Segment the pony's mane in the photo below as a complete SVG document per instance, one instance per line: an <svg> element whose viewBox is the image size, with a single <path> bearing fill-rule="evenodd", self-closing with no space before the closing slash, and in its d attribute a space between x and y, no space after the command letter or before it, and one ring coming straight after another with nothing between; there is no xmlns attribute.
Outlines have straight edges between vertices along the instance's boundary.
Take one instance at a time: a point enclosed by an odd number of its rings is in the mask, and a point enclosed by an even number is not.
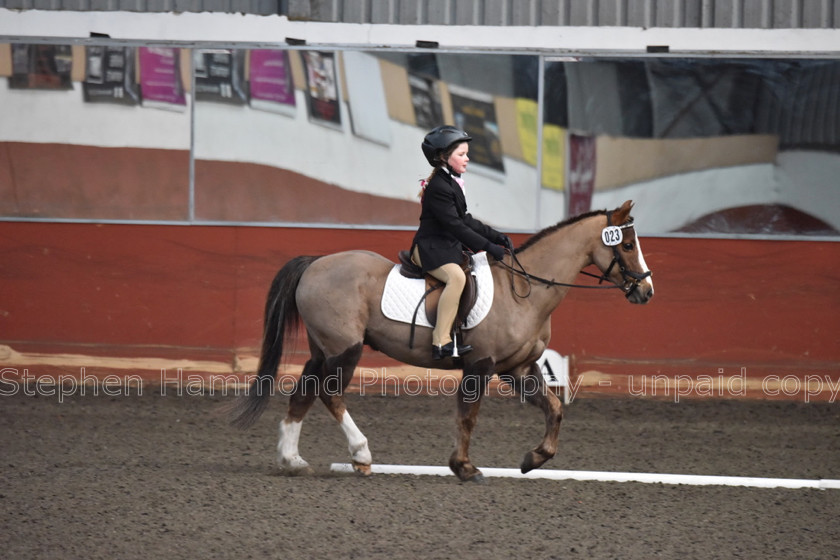
<svg viewBox="0 0 840 560"><path fill-rule="evenodd" d="M518 253L526 250L530 247L549 235L565 227L594 216L606 214L607 210L596 210L575 216L551 226L549 226L538 232L529 238L519 247L514 250Z"/></svg>

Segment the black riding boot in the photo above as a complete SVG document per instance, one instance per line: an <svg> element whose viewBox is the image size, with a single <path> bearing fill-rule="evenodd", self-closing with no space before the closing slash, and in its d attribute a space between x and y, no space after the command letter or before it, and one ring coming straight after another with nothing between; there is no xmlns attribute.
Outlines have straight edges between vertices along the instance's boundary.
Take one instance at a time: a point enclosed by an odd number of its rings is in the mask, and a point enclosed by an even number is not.
<svg viewBox="0 0 840 560"><path fill-rule="evenodd" d="M434 360L438 360L453 356L455 352L455 343L451 341L443 346L433 345L432 355ZM463 345L457 344L457 353L459 357L473 350L471 345Z"/></svg>

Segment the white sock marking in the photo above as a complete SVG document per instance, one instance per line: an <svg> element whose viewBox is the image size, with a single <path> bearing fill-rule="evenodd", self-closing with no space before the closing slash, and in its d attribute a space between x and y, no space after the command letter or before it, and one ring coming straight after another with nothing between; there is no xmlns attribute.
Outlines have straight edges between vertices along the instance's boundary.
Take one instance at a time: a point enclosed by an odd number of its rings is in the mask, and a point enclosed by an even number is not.
<svg viewBox="0 0 840 560"><path fill-rule="evenodd" d="M308 464L299 454L298 444L302 425L302 421L294 421L284 420L280 423L279 430L279 439L277 447L277 463L282 468L292 470L298 470L307 468Z"/></svg>
<svg viewBox="0 0 840 560"><path fill-rule="evenodd" d="M367 439L355 424L348 412L345 411L340 424L342 430L347 438L349 450L353 461L359 463L367 465L371 464L372 458Z"/></svg>

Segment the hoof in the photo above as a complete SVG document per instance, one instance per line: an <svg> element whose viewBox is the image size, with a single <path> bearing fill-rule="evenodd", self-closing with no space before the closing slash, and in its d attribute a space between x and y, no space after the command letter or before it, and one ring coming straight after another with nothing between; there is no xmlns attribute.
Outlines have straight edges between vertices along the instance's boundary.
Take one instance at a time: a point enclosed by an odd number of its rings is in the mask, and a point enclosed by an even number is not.
<svg viewBox="0 0 840 560"><path fill-rule="evenodd" d="M301 456L296 456L289 459L278 459L277 465L283 475L290 476L301 476L312 475L314 472L308 463Z"/></svg>
<svg viewBox="0 0 840 560"><path fill-rule="evenodd" d="M487 481L483 474L480 471L475 474L469 478L464 481L466 482L470 482L483 485L483 484L487 484Z"/></svg>
<svg viewBox="0 0 840 560"><path fill-rule="evenodd" d="M365 464L353 462L353 467L355 472L361 475L361 476L368 477L372 476L372 470L370 464Z"/></svg>
<svg viewBox="0 0 840 560"><path fill-rule="evenodd" d="M309 476L314 474L313 469L307 465L306 467L288 468L290 467L280 467L280 473L285 476L293 477L302 476Z"/></svg>
<svg viewBox="0 0 840 560"><path fill-rule="evenodd" d="M521 464L521 473L524 474L532 470L540 467L551 458L543 455L535 451L529 451L525 455Z"/></svg>
<svg viewBox="0 0 840 560"><path fill-rule="evenodd" d="M463 482L473 482L484 483L483 473L479 470L469 462L463 462L458 460L453 457L450 460L449 466L451 471Z"/></svg>

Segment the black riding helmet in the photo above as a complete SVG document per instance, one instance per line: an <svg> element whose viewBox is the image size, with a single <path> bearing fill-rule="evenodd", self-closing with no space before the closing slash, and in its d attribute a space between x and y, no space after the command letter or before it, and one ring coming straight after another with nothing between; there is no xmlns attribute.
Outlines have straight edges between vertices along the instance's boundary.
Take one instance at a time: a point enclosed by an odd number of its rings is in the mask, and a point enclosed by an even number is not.
<svg viewBox="0 0 840 560"><path fill-rule="evenodd" d="M422 149L425 156L430 165L434 167L440 164L439 156L454 144L473 140L466 132L450 125L444 125L436 128L429 132L425 137L422 144Z"/></svg>

